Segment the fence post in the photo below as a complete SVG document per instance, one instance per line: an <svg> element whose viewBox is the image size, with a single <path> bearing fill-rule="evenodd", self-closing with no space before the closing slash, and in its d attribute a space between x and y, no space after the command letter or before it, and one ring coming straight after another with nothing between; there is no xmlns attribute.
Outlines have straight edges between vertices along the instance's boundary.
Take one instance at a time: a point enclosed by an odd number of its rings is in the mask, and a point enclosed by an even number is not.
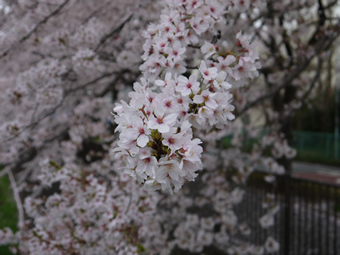
<svg viewBox="0 0 340 255"><path fill-rule="evenodd" d="M336 100L335 107L335 126L334 135L335 133L334 142L335 147L334 150L334 158L336 158L337 159L339 155L339 127L340 123L339 110L340 107L339 102L339 96L340 92L339 87L339 82L336 87L336 92L335 97L336 95L335 102Z"/></svg>
<svg viewBox="0 0 340 255"><path fill-rule="evenodd" d="M284 182L285 199L284 208L285 213L284 214L285 218L284 225L284 253L285 255L289 255L290 239L290 189L291 171L286 171Z"/></svg>
<svg viewBox="0 0 340 255"><path fill-rule="evenodd" d="M327 134L326 145L326 158L330 158L331 157L330 154L332 143L332 136L331 134Z"/></svg>

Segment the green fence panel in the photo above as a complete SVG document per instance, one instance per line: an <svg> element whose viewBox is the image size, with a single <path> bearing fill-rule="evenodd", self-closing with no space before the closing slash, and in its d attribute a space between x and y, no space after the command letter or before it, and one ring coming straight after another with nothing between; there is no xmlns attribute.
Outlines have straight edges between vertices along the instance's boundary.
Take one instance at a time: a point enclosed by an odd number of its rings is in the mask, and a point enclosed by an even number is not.
<svg viewBox="0 0 340 255"><path fill-rule="evenodd" d="M328 159L340 159L339 151L340 145L340 141L339 137L336 138L335 134L331 133L304 132L298 131L294 131L294 139L293 146L297 151L300 154L312 156L321 157Z"/></svg>

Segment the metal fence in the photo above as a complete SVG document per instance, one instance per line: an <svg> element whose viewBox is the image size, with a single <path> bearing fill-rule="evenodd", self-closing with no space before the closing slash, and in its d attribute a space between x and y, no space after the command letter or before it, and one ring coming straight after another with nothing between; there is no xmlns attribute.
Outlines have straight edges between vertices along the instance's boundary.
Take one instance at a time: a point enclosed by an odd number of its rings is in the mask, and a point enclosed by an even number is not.
<svg viewBox="0 0 340 255"><path fill-rule="evenodd" d="M287 176L276 176L276 182L273 184L269 184L259 181L252 181L246 191L244 199L237 212L240 221L245 220L250 223L253 233L244 240L248 242L261 245L269 235L273 236L280 244L280 250L275 254L292 255L333 254L335 255L340 254L340 186L328 184ZM260 203L265 200L268 193L274 194L276 203L280 205L280 210L275 216L275 225L269 229L264 229L260 226L259 219L265 212Z"/></svg>

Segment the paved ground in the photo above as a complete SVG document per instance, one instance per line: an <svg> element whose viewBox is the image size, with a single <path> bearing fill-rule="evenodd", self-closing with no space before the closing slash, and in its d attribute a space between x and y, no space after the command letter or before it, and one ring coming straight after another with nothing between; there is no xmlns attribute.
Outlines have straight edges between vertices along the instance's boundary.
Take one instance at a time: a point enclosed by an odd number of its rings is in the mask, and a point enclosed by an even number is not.
<svg viewBox="0 0 340 255"><path fill-rule="evenodd" d="M312 163L300 162L294 162L293 165L293 176L299 177L301 178L313 180L327 183L340 185L340 167L336 167L317 164Z"/></svg>

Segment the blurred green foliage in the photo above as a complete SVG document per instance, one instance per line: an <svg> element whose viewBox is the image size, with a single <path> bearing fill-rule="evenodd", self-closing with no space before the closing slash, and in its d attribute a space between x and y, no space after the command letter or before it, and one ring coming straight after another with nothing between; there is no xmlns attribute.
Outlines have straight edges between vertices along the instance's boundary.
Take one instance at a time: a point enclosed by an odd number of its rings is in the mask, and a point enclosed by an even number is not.
<svg viewBox="0 0 340 255"><path fill-rule="evenodd" d="M18 218L16 205L13 196L12 191L10 186L10 182L6 174L5 176L1 177L0 180L0 229L5 228L3 227L8 227L15 231L17 230L17 222ZM12 254L9 250L7 246L0 246L0 254L3 255L10 255Z"/></svg>

